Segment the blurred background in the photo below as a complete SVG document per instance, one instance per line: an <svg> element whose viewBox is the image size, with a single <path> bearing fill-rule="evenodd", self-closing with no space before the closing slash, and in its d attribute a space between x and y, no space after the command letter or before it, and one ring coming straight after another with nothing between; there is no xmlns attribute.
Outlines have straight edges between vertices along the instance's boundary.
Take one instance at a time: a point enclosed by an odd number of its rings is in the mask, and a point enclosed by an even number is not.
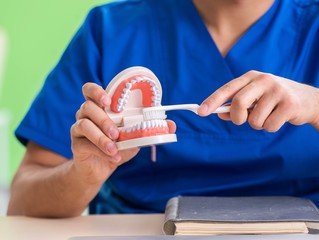
<svg viewBox="0 0 319 240"><path fill-rule="evenodd" d="M50 70L54 67L71 38L83 21L88 11L93 7L111 1L103 0L57 0L53 1L33 0L9 0L11 1L0 0L0 216L5 215L6 211L9 194L9 186L13 176L21 160L23 154L24 148L14 137L14 131L26 112L32 101Z"/></svg>

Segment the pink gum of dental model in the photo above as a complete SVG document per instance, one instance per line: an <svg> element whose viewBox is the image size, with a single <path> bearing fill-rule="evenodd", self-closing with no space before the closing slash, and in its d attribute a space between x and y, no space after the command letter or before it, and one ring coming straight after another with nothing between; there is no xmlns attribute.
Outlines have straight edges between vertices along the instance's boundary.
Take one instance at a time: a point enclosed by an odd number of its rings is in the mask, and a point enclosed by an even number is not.
<svg viewBox="0 0 319 240"><path fill-rule="evenodd" d="M162 118L160 119L145 120L143 116L143 108L148 107L161 106L162 90L160 82L152 71L144 67L133 67L126 69L114 77L107 87L106 90L112 100L111 106L105 110L116 125L119 127L120 133L119 137L116 143L119 150L127 149L136 147L151 146L159 144L168 143L177 141L175 134L170 134L166 120Z"/></svg>

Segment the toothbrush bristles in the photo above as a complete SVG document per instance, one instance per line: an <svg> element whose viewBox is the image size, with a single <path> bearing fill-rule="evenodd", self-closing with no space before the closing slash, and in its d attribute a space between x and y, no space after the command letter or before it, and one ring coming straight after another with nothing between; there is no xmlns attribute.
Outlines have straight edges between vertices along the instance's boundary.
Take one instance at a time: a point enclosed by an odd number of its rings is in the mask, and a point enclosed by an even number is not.
<svg viewBox="0 0 319 240"><path fill-rule="evenodd" d="M144 118L144 120L163 119L166 119L167 117L167 115L166 115L164 110L152 110L150 111L145 111L143 112Z"/></svg>

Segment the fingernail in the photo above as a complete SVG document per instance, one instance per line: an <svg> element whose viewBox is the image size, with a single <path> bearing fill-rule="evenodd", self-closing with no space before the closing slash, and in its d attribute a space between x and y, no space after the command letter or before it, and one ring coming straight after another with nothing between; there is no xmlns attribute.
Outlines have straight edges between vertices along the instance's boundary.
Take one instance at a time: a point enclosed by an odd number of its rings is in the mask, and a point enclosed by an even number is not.
<svg viewBox="0 0 319 240"><path fill-rule="evenodd" d="M106 148L107 150L110 154L115 153L117 149L115 143L111 142L107 144Z"/></svg>
<svg viewBox="0 0 319 240"><path fill-rule="evenodd" d="M104 95L101 99L103 105L105 106L109 106L111 103L111 101L109 97L105 96Z"/></svg>
<svg viewBox="0 0 319 240"><path fill-rule="evenodd" d="M112 126L112 127L109 128L108 132L109 134L112 139L113 140L114 140L118 139L119 135L119 133L118 129Z"/></svg>
<svg viewBox="0 0 319 240"><path fill-rule="evenodd" d="M208 109L208 105L204 103L205 104L200 105L200 107L198 109L198 113L201 115L205 115L207 113Z"/></svg>

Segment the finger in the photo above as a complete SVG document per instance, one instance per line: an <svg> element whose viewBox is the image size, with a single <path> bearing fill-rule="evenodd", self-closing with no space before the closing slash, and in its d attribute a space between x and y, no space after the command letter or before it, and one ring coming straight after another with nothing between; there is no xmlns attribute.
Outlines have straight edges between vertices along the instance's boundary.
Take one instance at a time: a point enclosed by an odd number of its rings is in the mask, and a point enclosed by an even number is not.
<svg viewBox="0 0 319 240"><path fill-rule="evenodd" d="M235 94L244 87L248 84L257 76L261 74L261 73L255 71L251 71L231 81L224 85L218 89L211 95L206 99L203 102L198 110L198 114L201 116L206 116L212 113L220 106L231 99L232 99Z"/></svg>
<svg viewBox="0 0 319 240"><path fill-rule="evenodd" d="M236 93L232 100L231 106L230 117L234 124L239 125L240 125L246 122L250 113L254 110L255 106L259 103L259 101L265 93L265 90L258 80L258 75L253 81L248 84L243 88Z"/></svg>
<svg viewBox="0 0 319 240"><path fill-rule="evenodd" d="M114 142L109 138L91 121L87 119L79 119L71 128L71 134L72 138L86 138L96 146L103 152L109 156L114 157L118 152L117 148Z"/></svg>
<svg viewBox="0 0 319 240"><path fill-rule="evenodd" d="M169 134L170 132L171 134L176 132L176 125L174 121L168 120L167 121L169 130Z"/></svg>
<svg viewBox="0 0 319 240"><path fill-rule="evenodd" d="M283 105L278 105L265 121L263 126L263 130L264 129L269 132L275 132L277 131L288 121L289 117L289 112L286 111L287 107Z"/></svg>
<svg viewBox="0 0 319 240"><path fill-rule="evenodd" d="M86 100L90 100L94 102L99 106L102 108L104 108L111 105L111 99L102 87L94 83L87 83L83 85L82 90L84 96Z"/></svg>
<svg viewBox="0 0 319 240"><path fill-rule="evenodd" d="M80 137L82 138L76 138L76 140L72 141L72 152L74 153L74 157L81 155L85 155L89 153L94 153L94 155L102 159L111 158L111 157L104 152L95 145L85 137Z"/></svg>
<svg viewBox="0 0 319 240"><path fill-rule="evenodd" d="M218 117L223 120L227 121L231 120L230 116L230 112L220 112L222 113L217 113ZM228 103L226 104L222 105L224 106L229 106L232 104Z"/></svg>
<svg viewBox="0 0 319 240"><path fill-rule="evenodd" d="M241 90L235 96L233 99L232 106L236 114L236 110L242 113L242 119L239 119L240 115L238 115L231 120L235 121L239 121L236 123L244 122L247 112L249 115L247 120L252 127L258 130L262 129L265 121L275 108L280 100L281 96L282 96L281 91L277 90L280 89L274 85L274 76L270 74L260 74L249 84ZM235 108L243 108L240 110ZM247 111L244 109L250 109Z"/></svg>
<svg viewBox="0 0 319 240"><path fill-rule="evenodd" d="M218 113L218 117L223 120L226 121L230 121L231 120L230 113L230 112L226 113Z"/></svg>
<svg viewBox="0 0 319 240"><path fill-rule="evenodd" d="M257 130L259 130L263 129L265 121L274 110L276 108L277 102L275 98L271 95L264 95L254 106L252 110L249 112L248 121L251 127Z"/></svg>
<svg viewBox="0 0 319 240"><path fill-rule="evenodd" d="M119 136L119 131L117 127L114 123L109 117L106 112L91 101L87 101L82 104L82 105L80 109L77 113L76 117L79 121L79 119L84 119L86 118L91 120L98 128L102 130L103 133L107 135L110 139L115 140L117 140Z"/></svg>

